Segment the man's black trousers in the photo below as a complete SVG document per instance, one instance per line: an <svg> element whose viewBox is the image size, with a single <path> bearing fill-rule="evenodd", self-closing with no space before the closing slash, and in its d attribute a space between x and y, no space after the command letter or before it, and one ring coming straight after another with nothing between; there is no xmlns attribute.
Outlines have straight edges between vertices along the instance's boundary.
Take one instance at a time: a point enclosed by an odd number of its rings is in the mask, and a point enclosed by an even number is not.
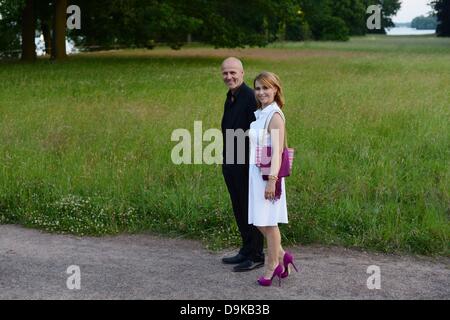
<svg viewBox="0 0 450 320"><path fill-rule="evenodd" d="M263 252L264 237L256 227L248 224L248 200L249 174L248 165L222 165L222 171L230 196L235 217L239 231L240 232L243 244L239 252L239 253L248 257L252 260L258 260L264 257Z"/></svg>

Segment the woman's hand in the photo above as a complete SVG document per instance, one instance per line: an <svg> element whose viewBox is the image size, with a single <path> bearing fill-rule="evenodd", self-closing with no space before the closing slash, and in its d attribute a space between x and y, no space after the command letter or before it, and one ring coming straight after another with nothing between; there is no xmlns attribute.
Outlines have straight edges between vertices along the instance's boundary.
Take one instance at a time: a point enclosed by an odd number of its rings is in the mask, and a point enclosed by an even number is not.
<svg viewBox="0 0 450 320"><path fill-rule="evenodd" d="M270 200L274 200L275 196L275 190L276 180L268 180L266 185L265 194L265 199Z"/></svg>

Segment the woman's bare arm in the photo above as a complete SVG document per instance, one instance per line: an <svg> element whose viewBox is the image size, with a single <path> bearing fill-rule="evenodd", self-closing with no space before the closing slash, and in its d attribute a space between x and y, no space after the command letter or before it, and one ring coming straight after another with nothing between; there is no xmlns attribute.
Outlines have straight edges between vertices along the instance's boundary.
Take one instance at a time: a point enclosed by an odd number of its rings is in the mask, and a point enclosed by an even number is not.
<svg viewBox="0 0 450 320"><path fill-rule="evenodd" d="M268 129L271 135L272 153L271 166L270 171L270 175L278 176L279 171L281 166L281 158L284 147L285 124L283 119L279 113L275 113L272 118L269 124Z"/></svg>

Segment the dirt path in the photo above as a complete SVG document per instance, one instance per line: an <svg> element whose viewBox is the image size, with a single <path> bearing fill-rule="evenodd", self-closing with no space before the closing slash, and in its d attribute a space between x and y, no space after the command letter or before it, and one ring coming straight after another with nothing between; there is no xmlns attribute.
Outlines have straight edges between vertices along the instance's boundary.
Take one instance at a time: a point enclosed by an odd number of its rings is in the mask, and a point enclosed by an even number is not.
<svg viewBox="0 0 450 320"><path fill-rule="evenodd" d="M262 269L244 273L232 273L231 267L221 263L221 257L235 251L229 250L218 253L210 253L198 242L182 239L170 239L146 235L125 235L97 238L54 235L13 225L0 225L0 299L190 299L401 299L450 299L450 259L386 255L369 253L333 247L310 246L289 248L294 254L302 271L282 281L281 287L275 286L265 288L257 286L256 281ZM372 265L380 267L380 289L369 290L367 286L367 268ZM80 290L70 290L67 286L67 279L72 275L65 273L71 264L80 267Z"/></svg>

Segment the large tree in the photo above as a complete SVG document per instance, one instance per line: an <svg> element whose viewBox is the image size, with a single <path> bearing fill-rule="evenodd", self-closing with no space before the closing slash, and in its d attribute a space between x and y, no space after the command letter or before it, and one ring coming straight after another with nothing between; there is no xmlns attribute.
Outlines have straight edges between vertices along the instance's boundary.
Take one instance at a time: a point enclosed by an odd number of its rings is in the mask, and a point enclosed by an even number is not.
<svg viewBox="0 0 450 320"><path fill-rule="evenodd" d="M438 0L431 3L436 13L438 23L436 31L437 35L441 37L450 37L450 0Z"/></svg>

